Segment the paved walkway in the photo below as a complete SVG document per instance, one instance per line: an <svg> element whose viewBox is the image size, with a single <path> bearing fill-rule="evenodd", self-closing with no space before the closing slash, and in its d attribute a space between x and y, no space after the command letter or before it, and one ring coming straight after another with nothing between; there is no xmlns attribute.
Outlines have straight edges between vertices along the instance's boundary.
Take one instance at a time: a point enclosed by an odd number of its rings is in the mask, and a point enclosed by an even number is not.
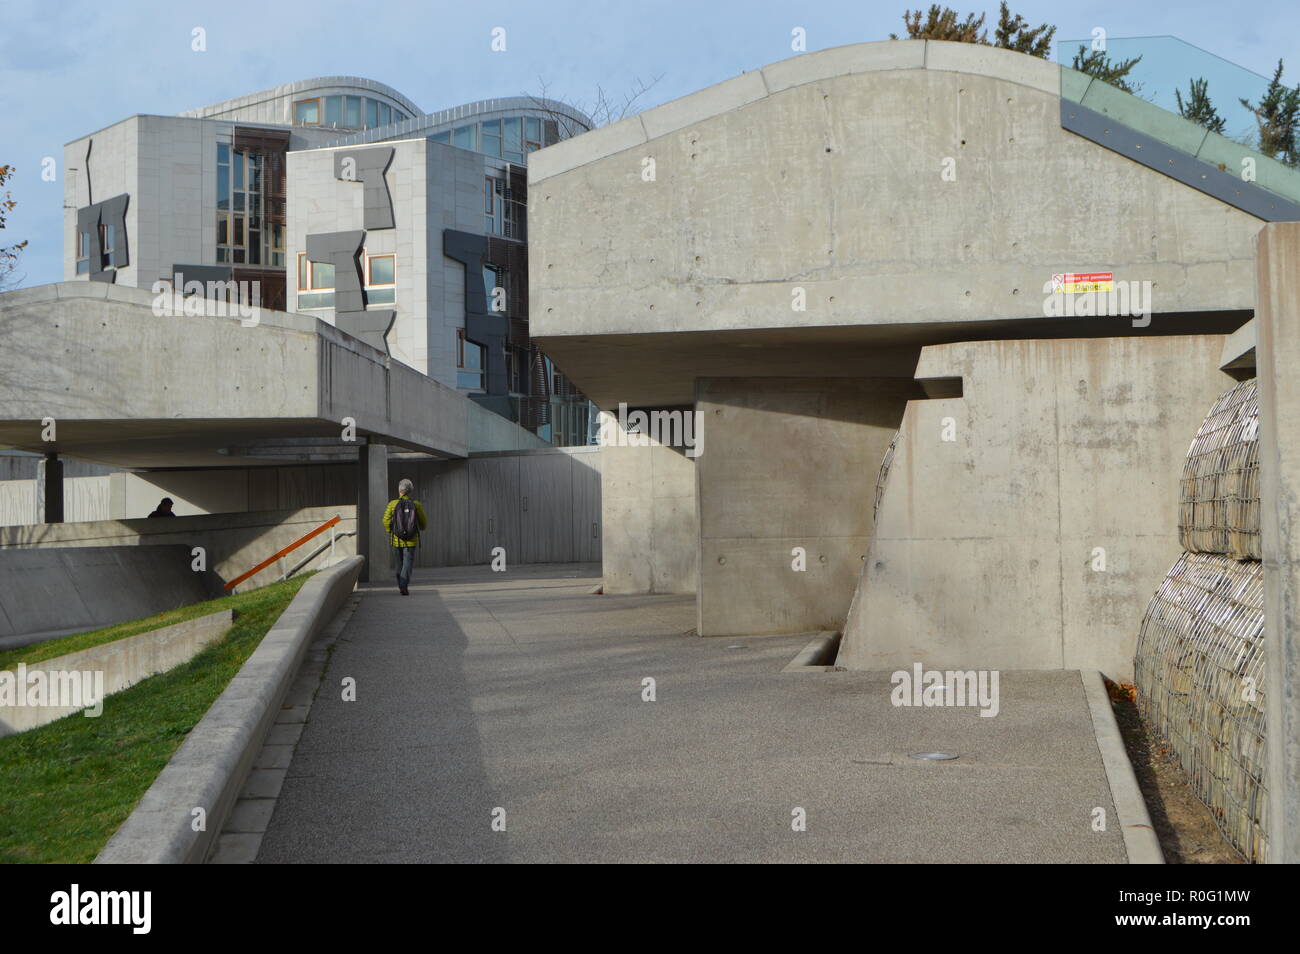
<svg viewBox="0 0 1300 954"><path fill-rule="evenodd" d="M392 586L369 587L335 647L257 857L260 862L674 862L1123 862L1125 855L1079 676L1075 673L1003 673L1000 715L982 719L975 708L895 708L887 673L781 673L808 637L696 638L693 597L591 595L599 567L551 565L492 573L484 567L418 571L407 599ZM920 762L908 754L936 750L961 753L955 762ZM1109 831L1091 830L1095 807L1106 809ZM343 678L356 679L356 702L341 701ZM641 701L645 677L656 680L656 702ZM806 810L806 831L792 831L792 810ZM505 832L492 831L494 809L505 811Z"/></svg>

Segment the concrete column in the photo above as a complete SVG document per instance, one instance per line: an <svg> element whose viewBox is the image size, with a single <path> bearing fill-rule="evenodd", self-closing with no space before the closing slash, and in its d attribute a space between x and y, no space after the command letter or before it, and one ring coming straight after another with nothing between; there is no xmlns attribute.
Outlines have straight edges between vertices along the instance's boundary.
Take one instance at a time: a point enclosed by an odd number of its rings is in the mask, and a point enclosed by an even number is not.
<svg viewBox="0 0 1300 954"><path fill-rule="evenodd" d="M908 397L919 390L913 378L863 378L698 378L697 409L703 417L704 449L696 464L699 535L698 631L701 636L785 633L842 628L871 538L875 481L886 450L902 418Z"/></svg>
<svg viewBox="0 0 1300 954"><path fill-rule="evenodd" d="M1300 639L1297 632L1300 613L1300 432L1293 426L1300 415L1300 276L1300 222L1267 224L1256 239L1257 295L1257 369L1260 397L1260 428L1261 535L1265 580L1266 715L1267 719L1268 862L1293 864L1300 861Z"/></svg>
<svg viewBox="0 0 1300 954"><path fill-rule="evenodd" d="M65 520L63 475L64 467L63 462L56 453L51 452L47 454L41 465L42 505L42 523L61 523Z"/></svg>
<svg viewBox="0 0 1300 954"><path fill-rule="evenodd" d="M359 447L358 461L357 554L367 557L360 579L367 582L382 581L390 575L390 557L388 541L382 525L383 513L391 497L388 486L388 461L386 444L364 444Z"/></svg>

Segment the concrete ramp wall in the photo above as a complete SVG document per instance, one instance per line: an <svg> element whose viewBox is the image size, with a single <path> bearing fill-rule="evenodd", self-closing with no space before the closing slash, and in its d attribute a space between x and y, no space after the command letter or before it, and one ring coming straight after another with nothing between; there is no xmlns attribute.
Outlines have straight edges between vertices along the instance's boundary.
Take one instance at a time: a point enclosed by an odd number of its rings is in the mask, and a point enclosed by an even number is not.
<svg viewBox="0 0 1300 954"><path fill-rule="evenodd" d="M210 574L193 572L189 547L177 544L158 546L112 547L69 547L0 551L0 645L21 645L39 640L30 637L51 636L87 631L189 605L216 596L219 590Z"/></svg>
<svg viewBox="0 0 1300 954"><path fill-rule="evenodd" d="M851 669L899 669L920 662L928 668L1093 669L1132 682L1138 619L1179 553L1177 490L1189 441L1215 397L1232 381L1218 369L1223 336L968 342L926 347L916 375L934 393L951 393L958 378L963 397L909 401L877 514L875 532L845 626L838 664Z"/></svg>
<svg viewBox="0 0 1300 954"><path fill-rule="evenodd" d="M205 549L208 569L225 581L236 577L337 514L343 519L336 526L334 558L355 555L355 536L345 535L355 530L355 506L336 506L274 511L182 517L0 527L0 562L13 550L73 547L133 547L175 544L185 547L187 570L191 562L190 549L199 545ZM289 569L319 547L330 543L329 530L241 584L242 590L275 582ZM318 558L322 563L329 555L328 550Z"/></svg>

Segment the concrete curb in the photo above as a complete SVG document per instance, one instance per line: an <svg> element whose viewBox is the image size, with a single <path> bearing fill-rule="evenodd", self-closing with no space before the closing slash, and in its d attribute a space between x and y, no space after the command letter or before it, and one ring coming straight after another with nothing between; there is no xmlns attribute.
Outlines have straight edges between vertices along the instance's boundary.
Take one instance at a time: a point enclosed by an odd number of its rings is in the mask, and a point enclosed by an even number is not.
<svg viewBox="0 0 1300 954"><path fill-rule="evenodd" d="M307 647L353 591L365 559L355 556L309 579L235 677L192 731L94 863L201 863L224 824L275 719L283 699L297 673ZM194 831L201 810L202 830Z"/></svg>
<svg viewBox="0 0 1300 954"><path fill-rule="evenodd" d="M839 647L840 631L819 631L815 636L782 670L782 672L820 672L833 671L835 658Z"/></svg>
<svg viewBox="0 0 1300 954"><path fill-rule="evenodd" d="M1094 670L1081 670L1080 675L1094 727L1097 743L1121 829L1126 853L1131 864L1164 864L1165 860L1135 774L1125 748L1101 673Z"/></svg>

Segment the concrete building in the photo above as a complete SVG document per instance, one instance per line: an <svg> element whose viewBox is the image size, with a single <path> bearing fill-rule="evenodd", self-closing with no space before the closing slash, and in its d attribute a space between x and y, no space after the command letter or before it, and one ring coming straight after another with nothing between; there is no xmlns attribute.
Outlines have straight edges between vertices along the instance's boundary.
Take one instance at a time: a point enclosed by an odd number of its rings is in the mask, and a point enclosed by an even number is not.
<svg viewBox="0 0 1300 954"><path fill-rule="evenodd" d="M930 41L882 41L805 54L746 74L542 151L530 165L533 334L603 410L692 411L703 434L702 454L619 439L604 449L606 592L696 591L701 635L845 629L840 664L868 669L909 664L1093 668L1128 677L1141 610L1178 553L1175 512L1182 454L1210 402L1233 378L1218 368L1224 339L1250 318L1255 301L1254 239L1266 219L1289 217L1300 194L1292 169L1277 173L1268 190L1221 174L1204 160L1206 130L1043 59L989 47ZM1130 315L1083 307L1061 279L1096 273L1146 301ZM1110 556L1106 574L1088 569L1095 546ZM888 450L894 469L876 490Z"/></svg>
<svg viewBox="0 0 1300 954"><path fill-rule="evenodd" d="M485 100L427 115L398 91L372 80L327 76L281 86L173 116L132 116L65 146L65 280L107 281L142 288L185 286L213 298L251 298L270 310L314 313L555 444L588 444L589 405L528 337L525 164L530 153L590 126L590 119L562 103L524 98Z"/></svg>

